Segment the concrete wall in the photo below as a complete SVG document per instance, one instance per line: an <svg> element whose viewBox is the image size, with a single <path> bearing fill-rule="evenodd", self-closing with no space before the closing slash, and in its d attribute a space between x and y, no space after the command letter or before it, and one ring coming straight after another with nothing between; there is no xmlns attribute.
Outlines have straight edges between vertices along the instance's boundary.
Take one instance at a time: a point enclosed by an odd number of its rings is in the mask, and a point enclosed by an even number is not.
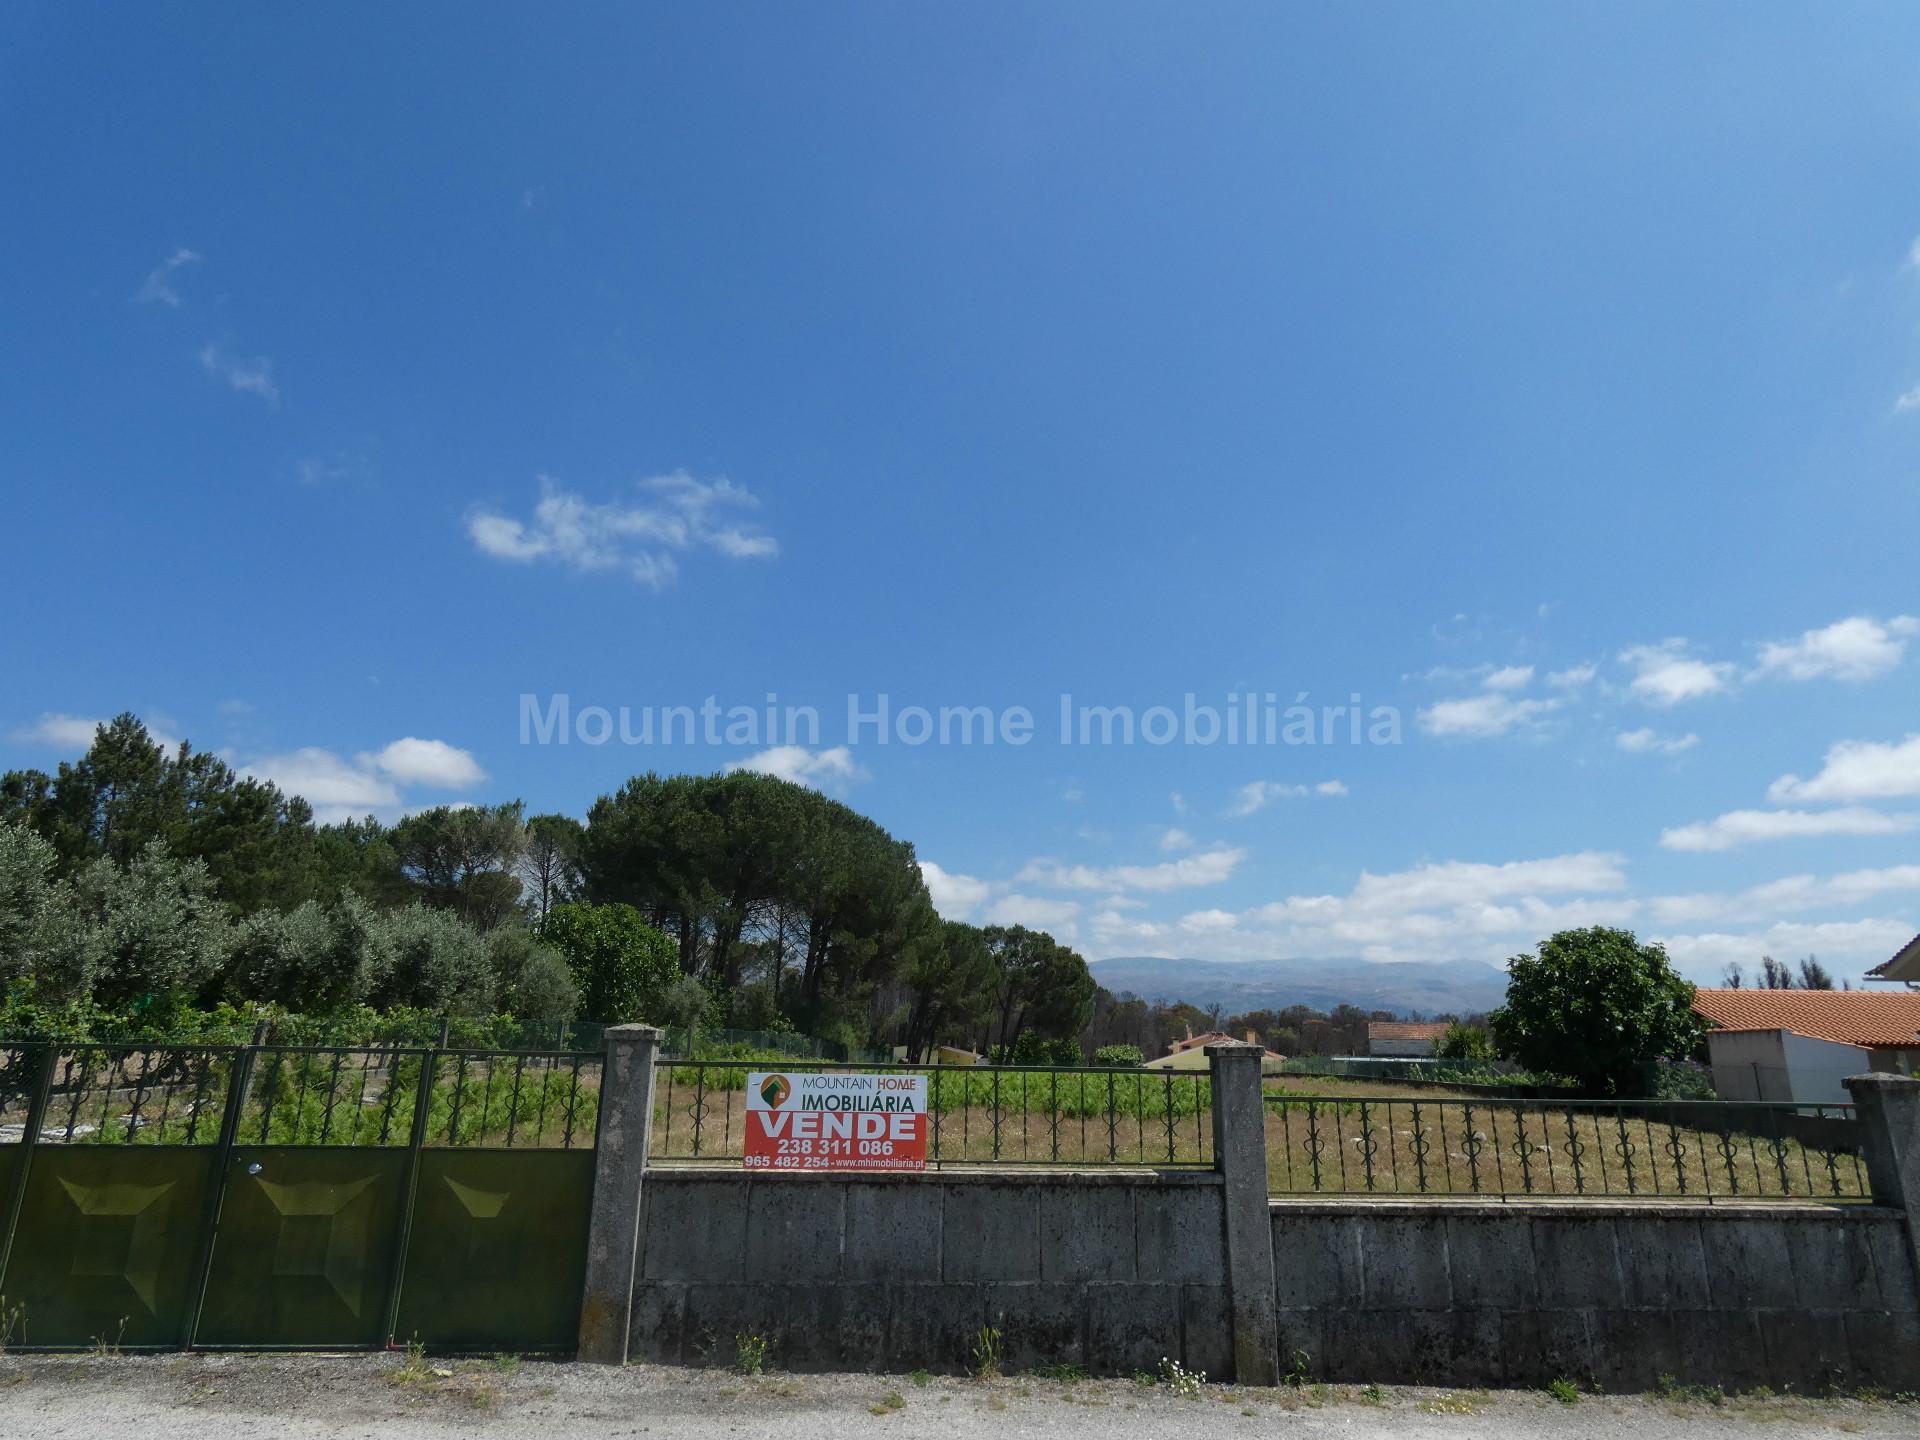
<svg viewBox="0 0 1920 1440"><path fill-rule="evenodd" d="M1685 1383L1809 1388L1834 1383L1911 1389L1920 1378L1920 1305L1901 1212L1867 1207L1679 1206L1584 1201L1577 1204L1274 1202L1271 1206L1282 1367L1326 1381L1538 1386L1560 1376L1618 1391L1650 1388L1665 1374Z"/></svg>
<svg viewBox="0 0 1920 1440"><path fill-rule="evenodd" d="M1844 1078L1878 1068L1866 1049L1777 1030L1708 1031L1715 1094L1723 1100L1785 1102L1835 1105L1851 1103Z"/></svg>
<svg viewBox="0 0 1920 1440"><path fill-rule="evenodd" d="M1788 1098L1797 1102L1823 1104L1850 1104L1851 1096L1844 1083L1848 1076L1865 1073L1874 1068L1869 1051L1863 1048L1801 1035L1788 1030L1782 1037L1787 1069Z"/></svg>
<svg viewBox="0 0 1920 1440"><path fill-rule="evenodd" d="M1715 1094L1723 1101L1763 1101L1786 1100L1784 1030L1721 1031L1708 1031L1708 1041Z"/></svg>
<svg viewBox="0 0 1920 1440"><path fill-rule="evenodd" d="M1728 1386L1920 1385L1920 1302L1900 1212L1863 1206L1684 1206L1621 1202L1353 1201L1271 1202L1280 1368L1331 1382L1538 1386L1561 1375L1612 1390L1651 1388L1660 1378ZM648 1173L630 1351L639 1361L731 1363L740 1332L771 1339L777 1365L793 1369L963 1371L982 1325L1001 1328L1009 1369L1067 1363L1110 1374L1153 1369L1164 1354L1221 1379L1234 1373L1221 1183L1214 1175L964 1173L821 1177L664 1169Z"/></svg>
<svg viewBox="0 0 1920 1440"><path fill-rule="evenodd" d="M958 1173L826 1177L657 1169L648 1173L630 1347L633 1358L665 1362L732 1362L739 1332L772 1339L777 1364L794 1369L962 1371L983 1324L1002 1329L1008 1368L1068 1363L1107 1373L1154 1369L1163 1355L1219 1377L1231 1368L1232 1341L1221 1180L1215 1175Z"/></svg>

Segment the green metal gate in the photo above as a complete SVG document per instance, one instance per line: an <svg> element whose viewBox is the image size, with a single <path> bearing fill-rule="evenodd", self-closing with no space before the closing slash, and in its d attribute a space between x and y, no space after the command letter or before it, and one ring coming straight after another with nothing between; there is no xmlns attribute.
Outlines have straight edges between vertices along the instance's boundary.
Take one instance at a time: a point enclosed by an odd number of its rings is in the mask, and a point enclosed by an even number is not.
<svg viewBox="0 0 1920 1440"><path fill-rule="evenodd" d="M0 1047L0 1298L23 1311L25 1348L373 1348L408 1339L441 1350L569 1351L575 1342L592 1184L600 1057L573 1053L495 1053L397 1049L49 1047Z"/></svg>

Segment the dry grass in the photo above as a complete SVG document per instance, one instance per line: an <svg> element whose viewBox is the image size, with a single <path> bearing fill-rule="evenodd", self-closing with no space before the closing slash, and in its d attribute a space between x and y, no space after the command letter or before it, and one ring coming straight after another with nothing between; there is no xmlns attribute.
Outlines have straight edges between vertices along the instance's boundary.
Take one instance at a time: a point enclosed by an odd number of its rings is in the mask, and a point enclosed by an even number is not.
<svg viewBox="0 0 1920 1440"><path fill-rule="evenodd" d="M1829 1155L1792 1139L1719 1132L1675 1122L1687 1114L1540 1101L1512 1103L1453 1087L1409 1088L1389 1081L1313 1076L1268 1077L1265 1082L1270 1188L1274 1194L1599 1195L1662 1197L1864 1199L1866 1177L1850 1154ZM933 1117L929 1158L945 1164L1206 1165L1212 1160L1211 1111L1176 1112L1169 1128L1161 1073L1144 1071L1129 1104L1128 1076L1115 1089L1120 1105L1110 1118L1099 1104L1105 1081L1062 1071L1060 1097L1069 1083L1095 1086L1093 1113L1058 1113L1042 1098L1057 1092L1033 1088L1025 1105L1011 1075L1001 1105L955 1106ZM659 1160L736 1161L741 1153L746 1098L742 1090L696 1089L683 1084L656 1098L652 1155ZM1191 1096L1191 1080L1181 1079L1175 1093Z"/></svg>

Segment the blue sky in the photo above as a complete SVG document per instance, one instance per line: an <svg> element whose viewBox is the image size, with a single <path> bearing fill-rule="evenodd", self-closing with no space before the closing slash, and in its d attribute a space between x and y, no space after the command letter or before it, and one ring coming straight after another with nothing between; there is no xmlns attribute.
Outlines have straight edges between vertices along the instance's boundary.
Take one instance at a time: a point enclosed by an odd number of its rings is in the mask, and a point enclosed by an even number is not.
<svg viewBox="0 0 1920 1440"><path fill-rule="evenodd" d="M1920 924L1920 93L1911 84L1920 20L1909 6L1133 6L232 8L194 15L27 4L0 17L0 472L10 542L0 576L0 763L53 765L90 720L127 708L339 813L513 797L575 813L633 772L754 763L818 783L916 843L947 913L1044 924L1090 955L1504 957L1564 923L1621 922L1665 940L1697 979L1768 952L1858 974ZM1398 743L1061 745L1058 699L1135 710L1248 694L1396 712ZM804 754L757 744L521 744L521 695L588 708L761 704L770 692L823 718ZM1025 746L845 744L847 696L890 705L1028 707L1037 732Z"/></svg>

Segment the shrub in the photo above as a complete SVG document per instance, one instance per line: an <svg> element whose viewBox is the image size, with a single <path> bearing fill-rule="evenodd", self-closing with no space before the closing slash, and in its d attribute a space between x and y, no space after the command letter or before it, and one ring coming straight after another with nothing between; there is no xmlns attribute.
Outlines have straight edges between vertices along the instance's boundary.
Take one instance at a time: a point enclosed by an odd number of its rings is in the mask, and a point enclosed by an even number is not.
<svg viewBox="0 0 1920 1440"><path fill-rule="evenodd" d="M624 904L595 905L570 903L553 907L540 931L540 938L562 956L579 988L581 1011L590 1019L618 1023L657 1017L668 990L680 979L678 950L668 936L644 922L635 908Z"/></svg>
<svg viewBox="0 0 1920 1440"><path fill-rule="evenodd" d="M1144 1055L1139 1047L1129 1044L1115 1044L1101 1047L1095 1052L1093 1062L1096 1066L1117 1068L1124 1067L1140 1067L1144 1062Z"/></svg>
<svg viewBox="0 0 1920 1440"><path fill-rule="evenodd" d="M1510 963L1506 1004L1489 1018L1500 1051L1530 1069L1565 1075L1599 1093L1632 1093L1637 1089L1644 1061L1691 1054L1704 1032L1704 1020L1691 1010L1695 987L1676 973L1661 945L1640 943L1631 931L1597 927L1560 932L1539 944L1536 954L1515 956Z"/></svg>
<svg viewBox="0 0 1920 1440"><path fill-rule="evenodd" d="M1493 1060L1496 1056L1491 1036L1480 1026L1471 1026L1456 1020L1451 1023L1435 1045L1434 1054L1440 1058L1477 1062Z"/></svg>

